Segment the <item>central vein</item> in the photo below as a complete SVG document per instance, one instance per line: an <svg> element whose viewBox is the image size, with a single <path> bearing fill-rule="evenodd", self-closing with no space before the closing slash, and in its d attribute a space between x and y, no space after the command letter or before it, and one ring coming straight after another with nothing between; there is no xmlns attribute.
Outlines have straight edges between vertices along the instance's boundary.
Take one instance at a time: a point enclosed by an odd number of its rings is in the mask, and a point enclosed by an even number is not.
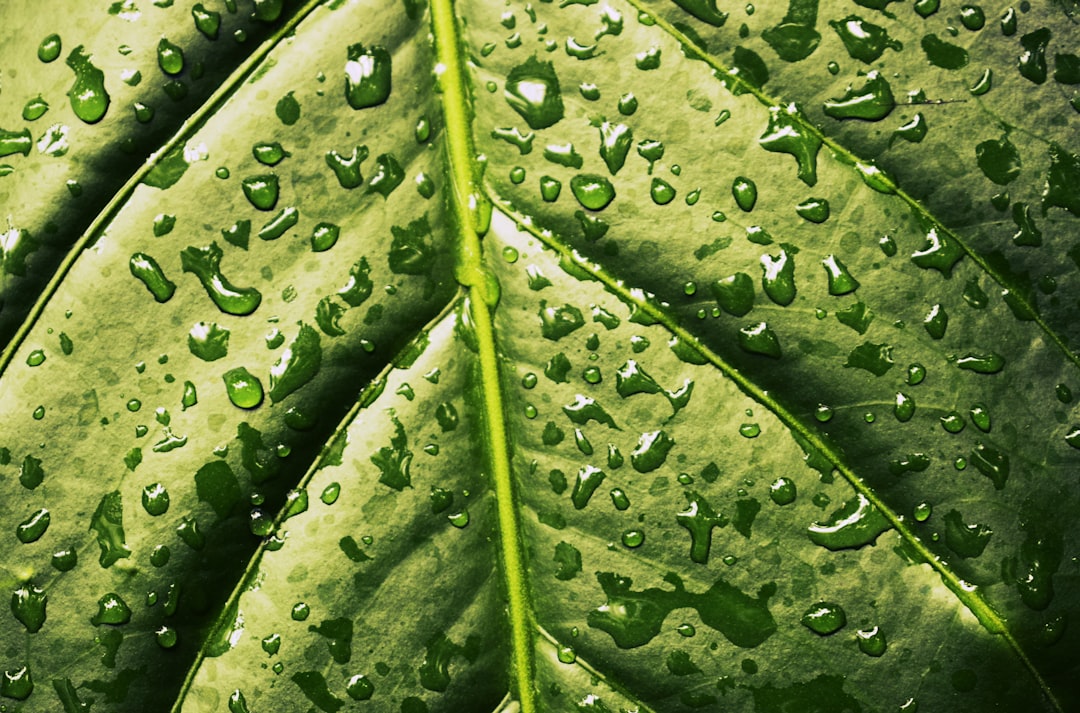
<svg viewBox="0 0 1080 713"><path fill-rule="evenodd" d="M523 713L535 713L533 637L534 630L520 530L515 503L493 325L493 315L488 303L482 252L474 208L485 200L477 187L468 105L465 70L452 0L431 0L432 24L436 45L451 187L451 204L458 232L457 278L470 292L470 306L480 359L485 438L496 497L500 549L507 593L511 635L513 684Z"/></svg>

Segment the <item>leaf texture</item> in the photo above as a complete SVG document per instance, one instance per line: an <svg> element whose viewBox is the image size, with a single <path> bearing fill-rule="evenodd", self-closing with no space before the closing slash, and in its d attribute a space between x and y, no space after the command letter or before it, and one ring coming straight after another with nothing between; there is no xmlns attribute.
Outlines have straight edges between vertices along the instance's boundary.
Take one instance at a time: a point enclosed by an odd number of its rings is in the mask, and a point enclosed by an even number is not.
<svg viewBox="0 0 1080 713"><path fill-rule="evenodd" d="M11 610L0 619L0 711L681 711L1072 710L1077 704L1077 505L1076 335L1078 190L1076 14L1069 5L797 0L739 7L706 1L488 2L137 3L87 4L67 16L6 5L0 146L7 232L1 236L0 487L5 504L0 581Z"/></svg>

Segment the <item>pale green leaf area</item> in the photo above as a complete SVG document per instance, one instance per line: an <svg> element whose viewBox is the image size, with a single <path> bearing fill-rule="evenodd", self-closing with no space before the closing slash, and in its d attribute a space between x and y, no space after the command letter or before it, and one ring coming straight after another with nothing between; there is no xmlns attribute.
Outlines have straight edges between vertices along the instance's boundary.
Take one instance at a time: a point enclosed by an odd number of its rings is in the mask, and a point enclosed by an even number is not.
<svg viewBox="0 0 1080 713"><path fill-rule="evenodd" d="M787 0L749 5L704 0L523 2L335 0L328 2L128 0L71 4L11 2L0 13L0 503L0 713L139 711L654 712L1073 711L1080 705L1080 585L1078 368L1080 12L1074 2L957 4L932 0Z"/></svg>

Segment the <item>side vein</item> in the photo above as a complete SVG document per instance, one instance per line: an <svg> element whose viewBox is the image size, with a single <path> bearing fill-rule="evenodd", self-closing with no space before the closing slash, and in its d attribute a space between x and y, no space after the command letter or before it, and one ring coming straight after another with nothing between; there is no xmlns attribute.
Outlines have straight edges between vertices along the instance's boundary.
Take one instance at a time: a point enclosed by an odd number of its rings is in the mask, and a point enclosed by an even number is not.
<svg viewBox="0 0 1080 713"><path fill-rule="evenodd" d="M470 311L478 343L481 377L485 438L495 491L500 549L507 593L512 647L512 678L522 713L537 713L534 689L535 669L533 638L534 625L509 456L509 447L495 342L492 308L494 302L483 267L483 255L478 232L479 222L474 212L483 200L475 175L475 153L472 143L470 105L462 48L455 17L453 0L432 0L431 11L446 132L452 207L459 232L459 251L456 269L458 282L470 290Z"/></svg>
<svg viewBox="0 0 1080 713"><path fill-rule="evenodd" d="M991 634L1001 636L1033 678L1054 710L1063 713L1063 709L1045 680L1018 641L1009 630L1003 617L987 602L976 588L963 580L923 542L902 517L888 506L878 495L846 462L839 449L740 371L698 339L696 335L679 324L674 317L650 301L641 299L624 283L583 257L549 232L539 229L521 214L516 213L508 202L499 197L491 187L485 186L492 201L523 229L598 280L625 303L635 305L684 343L696 350L701 356L734 382L741 391L768 409L791 431L799 435L825 456L852 486L859 493L872 503L927 564L937 572L946 586Z"/></svg>
<svg viewBox="0 0 1080 713"><path fill-rule="evenodd" d="M801 129L821 140L843 162L855 167L867 182L872 179L876 190L894 195L903 201L924 220L955 243L990 277L1004 289L1012 292L1017 304L1028 314L1033 315L1033 320L1074 366L1080 369L1080 355L1070 348L1066 339L1039 314L1035 302L1009 284L1006 276L994 267L963 238L937 218L919 201L899 186L892 177L884 173L870 160L864 159L825 133L803 115L801 109L792 116ZM751 94L767 107L780 106L787 103L770 95L736 74L732 74L730 68L665 19L652 11L640 0L626 0L632 7L650 17L661 28L684 46L688 52L696 56L724 77L723 81L745 93Z"/></svg>

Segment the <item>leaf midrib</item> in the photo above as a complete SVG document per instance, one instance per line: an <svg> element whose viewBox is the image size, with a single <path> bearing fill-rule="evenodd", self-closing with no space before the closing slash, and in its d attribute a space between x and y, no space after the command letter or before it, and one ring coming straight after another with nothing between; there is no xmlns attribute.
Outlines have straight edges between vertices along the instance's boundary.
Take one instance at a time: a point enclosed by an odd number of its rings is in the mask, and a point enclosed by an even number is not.
<svg viewBox="0 0 1080 713"><path fill-rule="evenodd" d="M522 713L535 713L533 635L557 644L555 639L535 623L531 610L518 513L518 501L514 494L492 309L486 301L484 256L471 204L490 198L513 218L514 212L490 186L478 187L464 51L451 0L431 0L431 19L438 59L442 67L440 100L444 111L452 208L458 240L457 278L470 297L479 346L485 443L496 491L499 539L509 602L514 679ZM1035 667L998 615L977 591L966 589L962 580L934 555L907 526L845 462L838 450L678 323L675 318L651 303L635 298L631 289L596 265L584 260L564 241L533 226L529 221L517 220L524 230L591 274L625 302L636 304L673 334L689 344L748 395L776 415L789 430L799 434L825 455L857 491L865 495L938 573L952 592L991 632L1004 637L1057 711L1063 710ZM118 191L70 250L8 346L0 355L0 375L85 247L99 234L161 157L188 139L250 75L262 60L324 0L309 0L292 18L251 54L157 152ZM768 107L782 103L728 72L729 68L637 0L627 0L633 7L653 17L657 25L713 68ZM951 238L999 285L1006 287L1002 277L956 234L889 178L896 195ZM820 130L798 113L794 120L836 153L856 164L870 164ZM1035 322L1079 369L1080 357L1069 350L1065 339L1036 314ZM173 710L178 712L205 655L205 644L189 671ZM238 598L265 549L259 547L228 601ZM335 436L356 416L369 385L335 431ZM321 453L297 486L304 487L320 466ZM603 679L603 674L582 662L583 667ZM1020 295L1016 295L1025 306L1033 307Z"/></svg>
<svg viewBox="0 0 1080 713"><path fill-rule="evenodd" d="M493 310L496 297L489 290L475 212L484 209L484 195L478 188L478 170L473 143L469 96L463 47L452 0L431 0L431 21L439 66L440 100L443 108L452 209L458 240L457 280L469 293L470 309L478 345L484 439L495 492L500 555L506 589L511 638L511 677L522 713L536 713L534 644L533 638L535 627L511 468L498 358L494 336Z"/></svg>

